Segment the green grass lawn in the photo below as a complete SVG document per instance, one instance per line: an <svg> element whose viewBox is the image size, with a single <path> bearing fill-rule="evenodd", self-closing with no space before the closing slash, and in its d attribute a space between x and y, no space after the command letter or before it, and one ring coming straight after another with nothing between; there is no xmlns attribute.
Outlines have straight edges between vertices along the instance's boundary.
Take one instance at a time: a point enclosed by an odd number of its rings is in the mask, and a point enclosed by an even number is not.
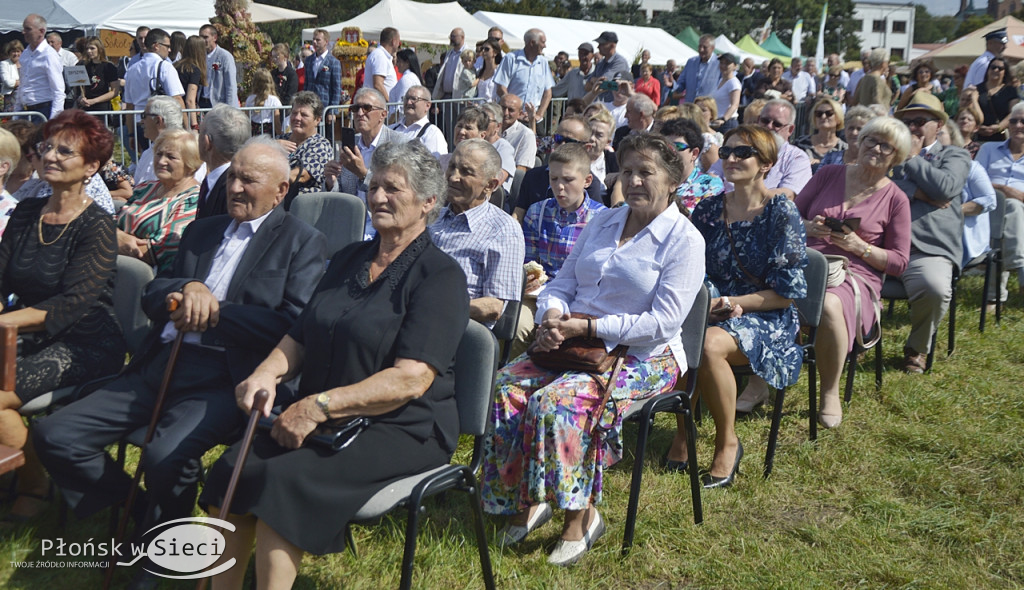
<svg viewBox="0 0 1024 590"><path fill-rule="evenodd" d="M605 536L579 565L565 570L548 566L545 560L560 531L552 521L514 550L491 549L498 585L504 588L815 588L1015 588L1024 586L1024 301L1015 293L998 327L991 316L985 335L977 331L980 277L970 277L962 281L955 355L945 359L946 321L940 328L937 361L930 375L907 376L894 369L908 330L905 304L897 304L895 316L885 322L886 369L883 390L875 392L870 357L858 371L854 397L838 430L820 431L817 443L807 442L807 376L788 392L773 476L768 481L760 478L769 424L769 410L763 409L737 424L747 454L735 487L704 493L705 523L694 526L687 477L661 472L655 465L674 431L672 416L660 416L648 459L634 549L626 559L619 555L632 458L631 452L606 475L605 504L600 508L608 526ZM471 517L460 494L428 502L428 517L421 533L413 585L417 588L479 588L482 580L470 526ZM374 528L355 527L359 558L348 553L305 559L295 588L384 588L398 586L405 518L397 516ZM106 538L107 513L58 529L55 508L37 526L0 532L0 588L99 588L102 574L85 570L14 570L8 560L39 560L41 538L63 537L70 542ZM707 419L699 427L699 463L706 468L712 451L713 425ZM635 427L626 426L627 448L635 441ZM468 460L468 439L456 458ZM193 584L167 582L165 588L188 587ZM119 572L118 583L128 580L128 572ZM489 521L490 534L501 523Z"/></svg>

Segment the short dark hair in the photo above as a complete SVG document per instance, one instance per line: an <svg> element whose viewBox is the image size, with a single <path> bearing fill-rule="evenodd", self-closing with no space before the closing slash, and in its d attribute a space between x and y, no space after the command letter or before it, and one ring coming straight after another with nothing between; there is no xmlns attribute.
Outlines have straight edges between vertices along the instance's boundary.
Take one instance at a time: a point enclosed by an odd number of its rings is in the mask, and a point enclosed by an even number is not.
<svg viewBox="0 0 1024 590"><path fill-rule="evenodd" d="M145 47L151 51L158 44L162 42L166 42L169 40L170 36L168 32L159 28L154 28L148 32L145 38Z"/></svg>
<svg viewBox="0 0 1024 590"><path fill-rule="evenodd" d="M379 36L380 45L390 44L393 40L399 33L397 29L393 27L386 27L381 30L380 37Z"/></svg>
<svg viewBox="0 0 1024 590"><path fill-rule="evenodd" d="M689 119L683 118L669 119L662 124L659 131L664 136L683 137L685 141L691 148L695 147L700 149L702 153L704 149L704 141L702 132L695 122Z"/></svg>

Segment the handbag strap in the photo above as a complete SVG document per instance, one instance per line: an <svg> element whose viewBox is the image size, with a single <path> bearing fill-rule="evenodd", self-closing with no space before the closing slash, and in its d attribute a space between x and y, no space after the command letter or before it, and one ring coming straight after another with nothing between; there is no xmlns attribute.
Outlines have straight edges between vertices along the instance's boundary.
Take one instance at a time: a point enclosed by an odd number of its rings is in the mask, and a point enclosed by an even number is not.
<svg viewBox="0 0 1024 590"><path fill-rule="evenodd" d="M601 418L609 401L616 388L617 377L624 363L626 355L627 349L624 348L616 353L616 357L610 372L606 383L602 383L598 375L592 373L591 375L603 390L602 398L600 404L596 407L592 416L592 423L590 428L591 440L592 445L598 440L603 438L604 433L611 429L601 426ZM618 410L617 405L613 404L613 414L617 414Z"/></svg>
<svg viewBox="0 0 1024 590"><path fill-rule="evenodd" d="M857 344L866 350L871 348L877 344L881 337L881 326L880 322L881 314L880 297L871 284L859 276L851 264L846 270L846 278L851 284L854 292L856 316L855 325ZM862 325L861 282L868 291L874 316L874 322L879 326L870 342L865 342Z"/></svg>

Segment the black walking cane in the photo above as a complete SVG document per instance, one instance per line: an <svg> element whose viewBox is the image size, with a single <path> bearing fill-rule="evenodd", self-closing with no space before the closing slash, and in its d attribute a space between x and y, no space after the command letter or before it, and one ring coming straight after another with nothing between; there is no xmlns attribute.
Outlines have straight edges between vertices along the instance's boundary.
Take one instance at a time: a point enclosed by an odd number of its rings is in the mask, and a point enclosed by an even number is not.
<svg viewBox="0 0 1024 590"><path fill-rule="evenodd" d="M255 395L248 423L244 433L240 449L219 512L218 518L225 520L228 516L235 491L251 447L259 420L265 406L269 400L269 392L261 388ZM204 577L197 581L197 590L205 590L209 577Z"/></svg>
<svg viewBox="0 0 1024 590"><path fill-rule="evenodd" d="M128 497L120 519L114 540L114 547L120 542L126 532L127 522L137 496L143 471L143 455L147 446L152 439L161 414L169 385L184 337L185 332L179 330L172 345L161 384L159 389L149 425L141 449L139 464L135 472ZM112 558L108 566L103 585L103 590L108 590L113 576L116 560ZM173 299L168 302L167 307L169 312L176 311L180 303Z"/></svg>

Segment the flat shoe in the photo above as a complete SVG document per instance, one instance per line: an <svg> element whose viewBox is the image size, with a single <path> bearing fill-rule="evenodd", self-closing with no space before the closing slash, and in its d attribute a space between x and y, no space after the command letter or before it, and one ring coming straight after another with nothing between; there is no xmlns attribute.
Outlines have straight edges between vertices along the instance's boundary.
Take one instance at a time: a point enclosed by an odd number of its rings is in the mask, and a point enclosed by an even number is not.
<svg viewBox="0 0 1024 590"><path fill-rule="evenodd" d="M498 545L501 547L508 547L522 542L529 533L547 523L553 517L553 511L549 504L545 503L541 503L536 510L525 526L507 524L498 532Z"/></svg>
<svg viewBox="0 0 1024 590"><path fill-rule="evenodd" d="M839 426L842 421L842 415L834 415L818 413L817 419L819 424L826 429L831 429Z"/></svg>
<svg viewBox="0 0 1024 590"><path fill-rule="evenodd" d="M548 559L549 564L561 566L569 566L580 560L593 545L605 533L605 525L599 512L595 508L594 512L596 517L584 534L583 539L576 541L559 540Z"/></svg>
<svg viewBox="0 0 1024 590"><path fill-rule="evenodd" d="M766 387L761 394L754 398L750 396L745 396L747 390L737 398L736 405L736 413L745 414L751 413L754 409L763 404L769 399L769 393Z"/></svg>

